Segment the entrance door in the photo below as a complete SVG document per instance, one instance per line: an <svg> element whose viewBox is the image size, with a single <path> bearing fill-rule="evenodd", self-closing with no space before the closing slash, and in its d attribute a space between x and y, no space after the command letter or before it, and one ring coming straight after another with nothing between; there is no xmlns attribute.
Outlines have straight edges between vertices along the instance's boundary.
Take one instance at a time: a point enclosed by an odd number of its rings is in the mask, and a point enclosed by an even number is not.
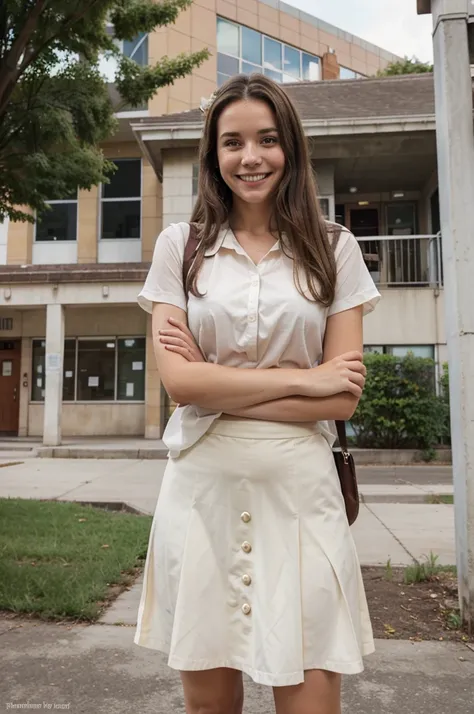
<svg viewBox="0 0 474 714"><path fill-rule="evenodd" d="M17 435L19 426L19 398L20 376L21 345L20 341L4 341L0 340L0 434Z"/></svg>
<svg viewBox="0 0 474 714"><path fill-rule="evenodd" d="M367 238L380 235L379 230L379 208L355 208L349 207L349 227L354 236ZM375 282L379 282L381 274L381 242L372 240L358 241L365 261L371 275Z"/></svg>

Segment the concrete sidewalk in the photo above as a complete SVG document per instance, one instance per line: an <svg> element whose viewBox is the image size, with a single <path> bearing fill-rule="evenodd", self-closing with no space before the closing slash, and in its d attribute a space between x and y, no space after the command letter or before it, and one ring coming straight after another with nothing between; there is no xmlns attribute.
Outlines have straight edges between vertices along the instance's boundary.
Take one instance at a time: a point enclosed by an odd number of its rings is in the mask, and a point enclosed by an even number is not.
<svg viewBox="0 0 474 714"><path fill-rule="evenodd" d="M148 714L184 714L184 706L179 675L167 667L164 654L133 645L134 628L110 625L66 625L16 621L0 623L0 642L2 646L2 677L0 683L0 701L4 709L28 703L42 709L66 709L74 713L99 714L128 714L133 711ZM343 678L343 714L466 714L471 711L474 698L474 652L465 646L443 642L415 642L378 640L376 653L365 660L366 669L363 674ZM274 711L272 689L255 684L245 677L245 714L270 714Z"/></svg>
<svg viewBox="0 0 474 714"><path fill-rule="evenodd" d="M0 643L2 647L2 677L0 681L0 700L6 709L23 708L59 709L96 714L124 714L133 711L155 714L181 714L184 710L179 674L167 668L165 655L132 644L142 584L140 579L118 598L95 625L48 624L37 621L0 619ZM474 651L464 644L380 640L376 642L377 652L366 660L366 671L361 675L343 678L343 714L464 714L471 710L474 697ZM405 565L431 551L440 556L440 563L455 563L453 506L395 502L405 496L425 498L428 493L452 493L451 484L430 484L422 477L415 485L400 477L393 485L382 471L382 484L373 483L374 474L359 469L360 481L367 477L370 483L361 485L361 492L366 501L353 531L360 559L364 565L385 564L389 557L393 565ZM166 462L157 460L71 460L31 458L14 465L0 467L0 497L13 497L101 503L125 503L145 513L153 514ZM274 710L271 690L255 684L245 677L245 714L271 714Z"/></svg>
<svg viewBox="0 0 474 714"><path fill-rule="evenodd" d="M453 506L442 504L426 504L426 498L431 494L452 494L452 485L406 483L390 485L364 484L364 470L360 468L361 514L352 528L361 562L366 565L384 565L390 558L392 565L408 565L432 551L439 556L439 563L452 565L455 561ZM165 460L94 460L29 459L14 465L0 467L0 497L11 497L76 501L87 503L124 503L144 513L153 514L166 464Z"/></svg>

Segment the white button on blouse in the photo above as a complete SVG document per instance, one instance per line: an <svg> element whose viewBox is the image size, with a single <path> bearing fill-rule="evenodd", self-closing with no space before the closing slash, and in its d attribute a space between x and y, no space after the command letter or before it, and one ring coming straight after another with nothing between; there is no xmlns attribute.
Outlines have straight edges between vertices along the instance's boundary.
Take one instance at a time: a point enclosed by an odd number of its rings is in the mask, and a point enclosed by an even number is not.
<svg viewBox="0 0 474 714"><path fill-rule="evenodd" d="M336 247L337 279L335 300L329 308L308 300L299 293L293 279L293 260L284 253L278 240L257 265L247 255L230 228L223 226L214 246L206 251L198 282L198 289L205 297L198 298L190 294L187 302L182 283L182 262L189 229L188 223L172 224L161 233L156 242L152 264L138 300L141 307L151 314L153 302L172 304L187 311L188 325L207 361L226 366L245 368L310 368L320 362L327 316L364 304L364 315L374 308L380 296L366 267L357 241L349 231L343 229ZM172 458L198 441L220 414L191 405L175 409L162 438ZM303 291L310 297L303 274L300 279ZM285 252L291 255L289 247L285 245Z"/></svg>

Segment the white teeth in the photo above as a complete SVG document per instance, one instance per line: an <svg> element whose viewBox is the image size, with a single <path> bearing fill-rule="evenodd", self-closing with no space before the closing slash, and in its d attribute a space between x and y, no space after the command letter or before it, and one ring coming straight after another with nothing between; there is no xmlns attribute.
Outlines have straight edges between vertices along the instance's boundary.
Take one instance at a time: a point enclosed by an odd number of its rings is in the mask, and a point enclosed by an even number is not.
<svg viewBox="0 0 474 714"><path fill-rule="evenodd" d="M267 174L261 174L257 175L240 175L241 179L247 182L256 182L262 180L266 177Z"/></svg>

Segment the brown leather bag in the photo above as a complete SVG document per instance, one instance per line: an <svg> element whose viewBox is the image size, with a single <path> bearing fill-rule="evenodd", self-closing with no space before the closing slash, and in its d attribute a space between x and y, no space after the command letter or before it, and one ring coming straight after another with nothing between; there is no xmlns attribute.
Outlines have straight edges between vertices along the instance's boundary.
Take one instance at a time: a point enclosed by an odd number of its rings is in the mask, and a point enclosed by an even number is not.
<svg viewBox="0 0 474 714"><path fill-rule="evenodd" d="M356 474L354 459L348 449L345 422L343 421L335 421L338 437L339 449L333 449L333 454L343 496L345 504L346 513L349 525L353 524L357 518L359 513L359 495ZM191 223L189 236L185 247L182 270L183 280L183 286L186 286L186 279L197 249L199 242L198 232L196 224ZM335 233L333 243L333 247L335 247L341 231Z"/></svg>

